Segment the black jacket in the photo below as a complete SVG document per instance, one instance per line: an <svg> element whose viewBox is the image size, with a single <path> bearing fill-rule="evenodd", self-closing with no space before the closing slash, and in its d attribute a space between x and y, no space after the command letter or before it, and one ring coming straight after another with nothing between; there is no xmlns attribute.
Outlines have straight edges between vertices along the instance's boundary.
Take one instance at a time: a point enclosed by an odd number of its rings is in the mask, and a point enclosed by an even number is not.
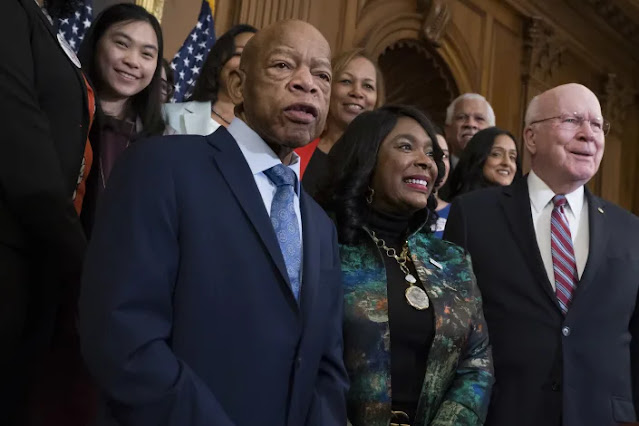
<svg viewBox="0 0 639 426"><path fill-rule="evenodd" d="M23 326L22 314L25 310L25 305L44 316L56 310L48 301L55 300L64 289L59 287L61 282L69 283L78 282L86 244L86 240L78 217L73 206L73 196L83 159L89 122L89 116L86 86L80 71L68 57L58 41L56 32L34 0L1 0L0 6L0 139L0 270L6 273L0 281L0 299L4 299L2 331L11 334L12 330ZM28 299L12 300L15 289L28 289ZM44 308L36 303L34 308L34 297L48 305Z"/></svg>
<svg viewBox="0 0 639 426"><path fill-rule="evenodd" d="M451 207L444 237L466 248L472 256L473 266L483 298L485 315L492 345L496 380L486 426L615 426L620 423L637 421L635 407L639 407L639 305L637 301L639 286L639 219L628 212L585 191L588 202L589 222L589 250L587 262L566 317L562 314L544 267L533 226L527 180L523 179L510 186L480 190L457 197Z"/></svg>

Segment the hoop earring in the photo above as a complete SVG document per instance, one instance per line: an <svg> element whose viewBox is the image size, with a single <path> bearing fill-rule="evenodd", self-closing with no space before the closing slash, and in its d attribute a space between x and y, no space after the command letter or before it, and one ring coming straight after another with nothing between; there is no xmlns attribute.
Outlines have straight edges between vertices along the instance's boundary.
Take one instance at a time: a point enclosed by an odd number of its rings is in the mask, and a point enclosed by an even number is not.
<svg viewBox="0 0 639 426"><path fill-rule="evenodd" d="M368 205L372 204L375 191L369 186L368 189L366 196L366 201Z"/></svg>

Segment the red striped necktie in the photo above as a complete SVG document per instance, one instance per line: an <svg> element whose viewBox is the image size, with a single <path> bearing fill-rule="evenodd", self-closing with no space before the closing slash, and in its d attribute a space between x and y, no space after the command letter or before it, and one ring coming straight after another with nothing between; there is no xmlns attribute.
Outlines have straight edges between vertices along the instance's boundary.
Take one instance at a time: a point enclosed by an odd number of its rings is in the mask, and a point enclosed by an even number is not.
<svg viewBox="0 0 639 426"><path fill-rule="evenodd" d="M568 221L565 214L564 207L567 201L564 195L556 195L553 199L554 207L551 217L551 247L553 266L556 288L556 295L563 313L566 314L571 302L578 281L578 277L572 239Z"/></svg>

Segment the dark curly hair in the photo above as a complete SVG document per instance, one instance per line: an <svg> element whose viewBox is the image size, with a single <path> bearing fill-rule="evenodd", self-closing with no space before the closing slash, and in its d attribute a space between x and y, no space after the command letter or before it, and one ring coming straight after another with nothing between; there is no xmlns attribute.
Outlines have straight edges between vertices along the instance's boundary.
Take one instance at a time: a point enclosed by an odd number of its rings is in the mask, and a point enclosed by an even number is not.
<svg viewBox="0 0 639 426"><path fill-rule="evenodd" d="M516 170L513 182L522 177L519 151L517 147L516 139L509 131L496 127L490 127L476 133L466 146L449 180L450 193L449 197L449 201L462 194L483 188L495 186L496 184L487 180L484 175L483 168L486 161L491 152L495 139L501 135L507 135L513 140L518 151L516 163Z"/></svg>
<svg viewBox="0 0 639 426"><path fill-rule="evenodd" d="M223 67L235 54L236 48L235 41L235 37L240 34L247 33L255 33L259 30L250 25L241 24L234 26L219 38L212 47L203 66L201 74L197 80L193 92L192 97L188 100L205 102L210 101L213 105L217 100L220 87L220 74Z"/></svg>
<svg viewBox="0 0 639 426"><path fill-rule="evenodd" d="M370 208L366 201L366 194L377 164L379 149L383 141L395 127L399 118L406 117L418 122L433 142L434 158L438 168L438 174L434 187L444 175L443 153L436 141L436 133L430 118L413 106L387 105L376 110L362 113L351 122L340 139L334 145L329 154L330 173L328 181L317 193L316 199L334 219L337 229L339 242L345 244L357 244L362 236L362 227L365 223ZM417 229L421 227L424 232L429 232L431 223L437 218L434 213L436 205L435 197L431 194L426 208L416 212L410 222L410 229Z"/></svg>

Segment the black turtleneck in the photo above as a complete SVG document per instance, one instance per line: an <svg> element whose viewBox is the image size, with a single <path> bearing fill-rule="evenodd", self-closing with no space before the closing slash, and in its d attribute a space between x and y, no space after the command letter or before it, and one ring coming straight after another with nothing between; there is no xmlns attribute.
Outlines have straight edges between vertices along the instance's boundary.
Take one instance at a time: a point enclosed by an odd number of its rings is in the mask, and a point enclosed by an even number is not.
<svg viewBox="0 0 639 426"><path fill-rule="evenodd" d="M392 410L405 411L413 422L425 375L428 354L434 334L434 320L432 308L420 311L409 305L405 297L405 291L409 286L395 258L388 257L384 249L379 249L386 266L389 321L391 349L391 370ZM410 216L398 216L371 210L368 220L368 225L376 234L377 238L383 239L388 247L394 248L400 254L408 232ZM416 273L414 265L409 261L407 265L411 273L419 281L415 284L424 288Z"/></svg>

